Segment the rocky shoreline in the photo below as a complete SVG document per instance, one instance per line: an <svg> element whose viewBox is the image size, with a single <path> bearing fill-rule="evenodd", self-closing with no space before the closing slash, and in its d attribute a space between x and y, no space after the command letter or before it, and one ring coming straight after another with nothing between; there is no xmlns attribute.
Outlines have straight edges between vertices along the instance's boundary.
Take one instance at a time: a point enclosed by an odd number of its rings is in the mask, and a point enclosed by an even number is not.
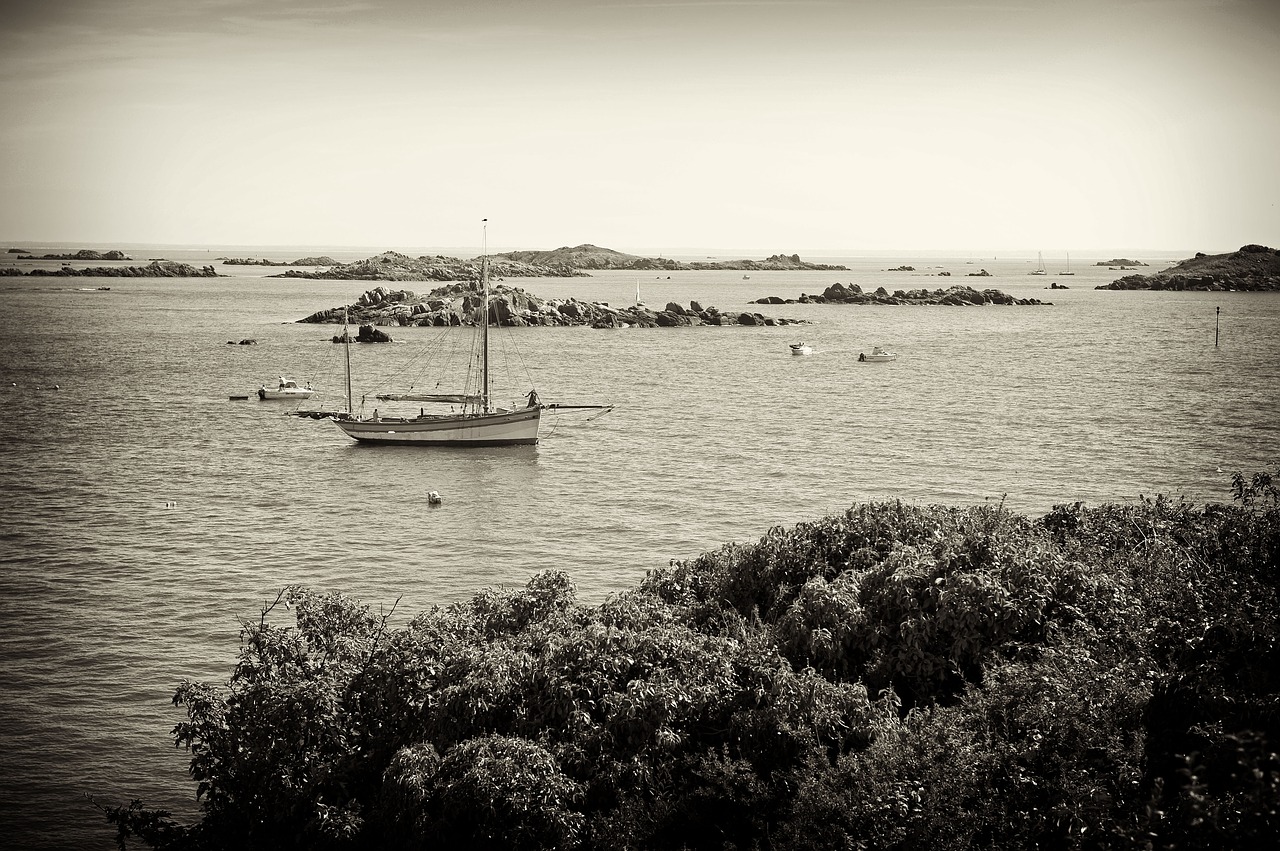
<svg viewBox="0 0 1280 851"><path fill-rule="evenodd" d="M269 277L333 280L404 281L457 281L476 280L479 276L479 259L466 260L443 256L422 256L415 258L392 250L372 257L346 264L338 264L326 270L304 271L294 269ZM489 270L491 278L526 277L589 277L586 272L567 267L556 267L494 258L490 258Z"/></svg>
<svg viewBox="0 0 1280 851"><path fill-rule="evenodd" d="M770 317L750 312L721 313L716 307L704 307L694 300L686 307L672 301L659 311L640 305L616 308L604 303L580 301L574 298L544 300L517 287L499 284L490 288L490 323L499 326L588 326L596 328L719 326L770 326L808 324L806 320ZM423 295L407 290L390 290L384 286L367 291L353 304L320 311L298 321L303 323L340 324L344 323L389 326L472 326L477 324L482 297L473 285L456 282Z"/></svg>
<svg viewBox="0 0 1280 851"><path fill-rule="evenodd" d="M571 248L566 247L548 251L517 251L495 254L489 257L490 274L493 279L535 277L589 277L589 270L638 271L695 271L718 270L756 271L847 271L847 267L802 261L798 254L770 256L764 260L703 261L685 262L662 258L647 258L585 244ZM332 265L329 269L306 271L293 269L271 277L379 281L447 281L474 280L479 277L479 258L463 259L438 255L413 257L394 251L387 251L373 257L347 264L325 264L317 261L331 258L308 258L290 263L247 260L223 261L256 265Z"/></svg>
<svg viewBox="0 0 1280 851"><path fill-rule="evenodd" d="M218 274L212 266L206 265L198 269L190 264L164 260L156 260L144 266L110 267L89 267L77 269L66 266L56 269L32 269L26 272L14 267L0 268L0 276L97 277L181 277L185 278L198 277L227 277Z"/></svg>
<svg viewBox="0 0 1280 851"><path fill-rule="evenodd" d="M857 284L846 285L838 282L825 289L821 295L802 294L798 299L785 299L775 296L761 298L749 303L774 305L783 304L921 305L965 306L970 305L1052 305L1035 298L1017 298L994 289L979 290L963 285L955 285L947 289L929 290L925 289L899 290L889 293L883 286L868 294Z"/></svg>
<svg viewBox="0 0 1280 851"><path fill-rule="evenodd" d="M1094 289L1107 290L1228 291L1280 291L1280 251L1263 245L1249 244L1234 252L1216 255L1200 253L1169 268L1150 275L1130 275Z"/></svg>

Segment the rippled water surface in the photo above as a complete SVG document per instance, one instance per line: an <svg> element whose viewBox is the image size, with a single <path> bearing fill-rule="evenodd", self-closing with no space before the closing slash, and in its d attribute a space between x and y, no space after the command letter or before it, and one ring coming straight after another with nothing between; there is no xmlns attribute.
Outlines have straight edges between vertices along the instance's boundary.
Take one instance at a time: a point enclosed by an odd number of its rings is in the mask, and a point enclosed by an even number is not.
<svg viewBox="0 0 1280 851"><path fill-rule="evenodd" d="M514 329L497 335L498 356L531 375L544 401L616 403L611 415L547 412L538 447L467 450L359 446L328 422L284 416L289 403L228 400L282 374L313 382L331 406L345 393L341 348L328 340L337 329L293 322L315 311L354 301L369 283L267 279L262 268L218 267L232 276L216 280L0 278L8 314L0 344L0 476L0 612L0 833L32 847L113 848L112 835L85 795L113 805L138 797L188 818L196 812L184 756L167 735L181 716L169 701L181 678L225 681L238 647L239 624L291 582L346 592L404 616L551 568L567 570L587 603L635 584L648 569L871 499L967 505L993 500L1034 516L1061 502L1128 501L1153 492L1226 502L1231 471L1275 468L1280 404L1280 295L1094 291L1121 273L1086 266L1072 278L1029 278L1027 260L980 260L994 278L966 278L966 257L915 263L924 273L950 269L952 278L883 271L913 258L841 259L852 271L791 273L599 273L590 278L521 281L535 295L630 303L638 284L651 307L675 300L812 321L802 328ZM1040 307L861 307L786 305L747 308L751 298L816 293L835 281L892 289L970 284L1054 302ZM393 328L396 345L352 347L356 393L392 390L437 331ZM878 343L902 353L894 364L859 364L856 355ZM803 337L816 353L794 358L786 345ZM164 256L204 263L204 252L166 252ZM426 505L430 490L443 494L443 506ZM1045 291L1051 279L1071 289Z"/></svg>

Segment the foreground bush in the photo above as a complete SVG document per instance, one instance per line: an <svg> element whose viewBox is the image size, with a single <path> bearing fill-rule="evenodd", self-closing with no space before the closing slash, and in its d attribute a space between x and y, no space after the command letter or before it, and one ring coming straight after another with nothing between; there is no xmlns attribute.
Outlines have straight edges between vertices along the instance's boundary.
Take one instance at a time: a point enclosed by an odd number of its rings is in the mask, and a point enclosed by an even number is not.
<svg viewBox="0 0 1280 851"><path fill-rule="evenodd" d="M189 715L173 734L189 751L203 818L186 826L137 802L107 812L123 849L132 838L157 848L564 848L595 849L1246 848L1277 836L1280 799L1277 564L1280 518L1270 477L1236 478L1236 505L1197 506L1158 498L1127 506L1062 506L1036 521L993 507L961 509L874 503L654 571L638 587L596 606L580 605L563 573L536 575L523 590L488 590L464 604L431 610L398 630L354 600L292 587L243 630L241 658L226 688L183 682L174 699Z"/></svg>

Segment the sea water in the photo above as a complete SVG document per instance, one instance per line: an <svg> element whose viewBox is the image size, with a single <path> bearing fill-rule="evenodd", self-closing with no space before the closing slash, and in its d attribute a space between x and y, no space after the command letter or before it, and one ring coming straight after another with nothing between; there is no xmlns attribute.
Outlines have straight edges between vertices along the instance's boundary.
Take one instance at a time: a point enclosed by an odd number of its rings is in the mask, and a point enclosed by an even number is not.
<svg viewBox="0 0 1280 851"><path fill-rule="evenodd" d="M1195 501L1230 501L1230 473L1275 469L1280 452L1280 294L1095 291L1121 274L1077 256L1074 276L1028 276L1035 259L970 256L807 258L851 266L848 272L598 272L589 278L509 280L538 296L631 304L639 296L653 308L673 301L806 321L804 326L653 329L530 328L495 331L495 359L532 379L544 402L616 405L614 411L546 412L539 446L473 450L359 446L328 422L289 417L290 402L258 402L253 391L286 375L319 389L304 407L345 405L345 365L334 327L296 323L310 313L352 302L373 283L276 279L277 268L222 266L209 249L136 249L128 253L217 266L221 279L0 278L8 319L0 339L0 613L0 834L31 848L113 848L113 835L86 795L110 806L138 798L188 819L196 816L195 789L168 732L184 715L169 700L182 678L224 683L234 663L240 627L290 583L350 594L406 620L417 612L549 569L566 571L587 603L635 585L650 569L873 499L954 505L995 503L1036 516L1058 503L1128 501L1158 492ZM1054 304L980 307L750 305L759 297L816 294L835 282L889 290L972 285ZM354 395L400 390L438 330L393 327L394 344L351 347ZM893 363L858 363L875 344L900 353ZM285 261L321 251L281 248L268 256ZM814 354L793 357L787 345L803 338ZM343 262L375 254L354 250L335 254ZM430 283L387 284L424 292Z"/></svg>

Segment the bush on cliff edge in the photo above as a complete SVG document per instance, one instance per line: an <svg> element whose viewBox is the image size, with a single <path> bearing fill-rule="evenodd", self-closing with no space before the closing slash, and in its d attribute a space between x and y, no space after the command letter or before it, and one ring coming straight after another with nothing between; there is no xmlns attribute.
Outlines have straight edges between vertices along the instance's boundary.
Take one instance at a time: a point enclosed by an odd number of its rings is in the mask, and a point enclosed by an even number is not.
<svg viewBox="0 0 1280 851"><path fill-rule="evenodd" d="M243 630L241 656L226 688L183 682L174 699L189 715L173 734L189 751L203 818L186 826L137 802L107 811L123 849L133 837L155 848L717 848L1246 848L1277 834L1280 797L1277 568L1280 519L1272 477L1235 478L1236 504L1197 506L1160 497L1131 505L1063 506L1035 521L990 505L966 509L875 503L673 564L598 606L581 605L563 573L541 573L520 590L485 590L466 603L430 610L398 630L354 600L292 587Z"/></svg>

